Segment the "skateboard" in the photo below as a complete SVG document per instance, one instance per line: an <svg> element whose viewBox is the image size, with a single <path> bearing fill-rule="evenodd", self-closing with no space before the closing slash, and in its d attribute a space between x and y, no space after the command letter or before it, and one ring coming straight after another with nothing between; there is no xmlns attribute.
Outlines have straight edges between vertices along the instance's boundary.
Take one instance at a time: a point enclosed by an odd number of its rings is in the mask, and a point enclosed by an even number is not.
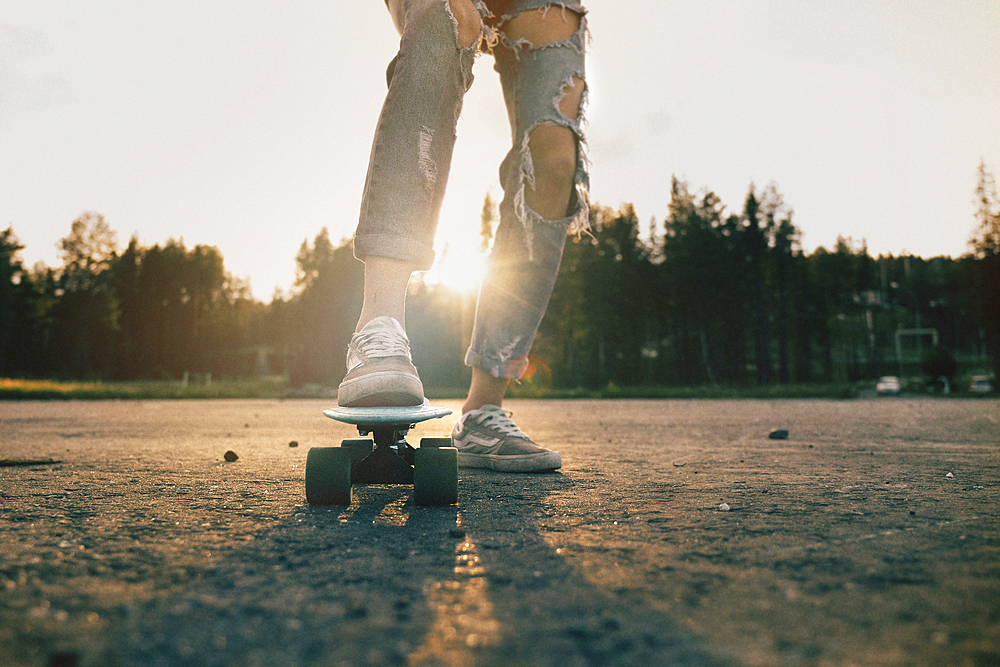
<svg viewBox="0 0 1000 667"><path fill-rule="evenodd" d="M417 450L405 441L408 431L418 423L452 414L450 409L431 406L426 399L421 406L334 408L323 411L325 416L357 427L362 438L343 440L340 447L314 447L308 452L305 478L307 501L315 505L349 505L352 501L352 486L374 484L413 484L416 505L450 505L457 502L458 471L457 452L450 437L423 437Z"/></svg>

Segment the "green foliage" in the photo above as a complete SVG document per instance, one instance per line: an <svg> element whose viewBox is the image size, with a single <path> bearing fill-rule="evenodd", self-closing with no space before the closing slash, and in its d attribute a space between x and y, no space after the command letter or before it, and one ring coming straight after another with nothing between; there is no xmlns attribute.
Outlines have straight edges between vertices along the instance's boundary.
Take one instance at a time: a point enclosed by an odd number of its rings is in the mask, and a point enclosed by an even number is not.
<svg viewBox="0 0 1000 667"><path fill-rule="evenodd" d="M673 178L667 218L642 226L633 208L591 207L591 232L567 243L554 293L533 347L529 375L511 389L520 396L686 397L851 395L854 387L881 375L954 375L996 364L1000 342L1000 236L997 225L1000 208L991 174L980 164L973 252L960 258L871 257L865 244L839 237L834 248L803 252L792 212L775 186L750 187L739 211L730 211L712 191L692 192L687 183ZM102 216L88 212L73 222L60 247L61 267L24 269L19 258L21 246L11 228L0 233L0 376L119 380L179 380L183 377L216 378L202 392L225 378L279 376L294 386L335 386L344 374L344 355L362 305L364 273L347 240L335 246L325 228L297 252L295 288L265 304L253 300L245 283L227 273L220 250L202 245L189 249L179 240L143 248L134 237L122 251ZM475 298L416 278L410 285L407 321L414 358L431 396L466 387L471 373L462 363L474 320ZM924 360L921 346L896 348L897 330L935 330L941 347ZM481 232L488 246L495 215L489 196L484 202ZM105 396L107 382L74 392Z"/></svg>
<svg viewBox="0 0 1000 667"><path fill-rule="evenodd" d="M116 235L111 229L102 215L92 212L87 212L73 221L70 233L60 241L61 277L63 288L73 292L85 292L95 288L104 275L111 267L117 256L117 246Z"/></svg>
<svg viewBox="0 0 1000 667"><path fill-rule="evenodd" d="M115 235L101 215L89 211L73 221L70 233L60 241L60 258L63 264L53 275L54 281L46 280L41 284L52 290L47 317L52 324L48 331L46 356L49 360L49 370L71 377L105 377L109 374L115 353L114 344L120 317L119 301L111 283L112 268L117 258L117 244Z"/></svg>
<svg viewBox="0 0 1000 667"><path fill-rule="evenodd" d="M993 174L986 169L985 163L981 162L978 169L975 196L977 226L971 242L975 256L979 260L976 269L976 285L981 296L974 305L974 315L981 327L984 346L992 358L995 377L1000 378L1000 199Z"/></svg>
<svg viewBox="0 0 1000 667"><path fill-rule="evenodd" d="M122 306L120 349L113 375L117 378L180 378L184 372L212 372L218 375L241 374L247 370L234 363L232 351L250 347L255 342L246 324L246 310L255 308L246 290L225 271L222 255L216 248L200 245L188 251L182 241L172 240L163 245L141 248L134 237L115 265L113 284Z"/></svg>
<svg viewBox="0 0 1000 667"><path fill-rule="evenodd" d="M309 383L338 384L345 373L345 354L360 312L363 295L363 264L354 258L350 242L345 242L335 248L329 239L328 231L324 227L310 245L304 241L297 256L296 292L286 301L276 299L272 302L270 331L278 336L274 341L281 353L283 367L295 385Z"/></svg>
<svg viewBox="0 0 1000 667"><path fill-rule="evenodd" d="M19 256L20 252L23 248L12 229L12 227L0 232L0 372L9 372L19 367L18 361L22 359L29 340L25 326L30 318L30 300L28 292L30 286Z"/></svg>
<svg viewBox="0 0 1000 667"><path fill-rule="evenodd" d="M182 242L172 240L162 246L141 247L134 237L119 255L113 232L100 214L86 213L72 223L70 232L60 243L62 265L57 269L40 267L26 273L18 267L16 279L9 277L0 284L0 290L19 294L14 313L17 335L3 340L18 352L1 358L0 373L6 376L85 378L102 379L181 378L185 372L235 376L252 374L260 354L260 339L254 335L266 307L250 299L248 288L225 272L222 255L216 248L200 245L189 251ZM4 248L12 248L10 233L4 237Z"/></svg>
<svg viewBox="0 0 1000 667"><path fill-rule="evenodd" d="M976 208L975 218L976 222L976 229L970 242L977 256L982 257L1000 255L1000 201L994 176L986 167L985 162L981 161L977 171L977 181L974 200Z"/></svg>

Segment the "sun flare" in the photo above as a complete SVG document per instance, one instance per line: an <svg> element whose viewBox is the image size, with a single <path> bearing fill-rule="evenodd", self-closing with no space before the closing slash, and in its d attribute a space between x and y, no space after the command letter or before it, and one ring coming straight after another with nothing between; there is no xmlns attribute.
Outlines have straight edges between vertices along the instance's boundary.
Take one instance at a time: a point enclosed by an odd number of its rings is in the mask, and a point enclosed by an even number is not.
<svg viewBox="0 0 1000 667"><path fill-rule="evenodd" d="M448 243L438 252L436 260L430 270L423 274L424 282L431 285L441 285L449 289L462 294L475 295L478 291L484 271L487 254L482 252L478 247L460 247L456 244Z"/></svg>

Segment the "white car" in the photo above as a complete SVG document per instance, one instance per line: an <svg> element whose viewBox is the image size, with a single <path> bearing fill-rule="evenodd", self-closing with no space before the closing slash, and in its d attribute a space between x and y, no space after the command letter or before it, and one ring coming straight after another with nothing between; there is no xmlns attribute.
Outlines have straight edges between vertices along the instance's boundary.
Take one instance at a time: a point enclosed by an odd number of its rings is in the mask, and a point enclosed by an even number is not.
<svg viewBox="0 0 1000 667"><path fill-rule="evenodd" d="M876 392L880 395L898 395L901 391L901 384L899 378L895 376L882 376L876 384Z"/></svg>
<svg viewBox="0 0 1000 667"><path fill-rule="evenodd" d="M973 393L985 394L993 391L993 386L988 376L981 375L979 376L973 376L970 384L969 391Z"/></svg>

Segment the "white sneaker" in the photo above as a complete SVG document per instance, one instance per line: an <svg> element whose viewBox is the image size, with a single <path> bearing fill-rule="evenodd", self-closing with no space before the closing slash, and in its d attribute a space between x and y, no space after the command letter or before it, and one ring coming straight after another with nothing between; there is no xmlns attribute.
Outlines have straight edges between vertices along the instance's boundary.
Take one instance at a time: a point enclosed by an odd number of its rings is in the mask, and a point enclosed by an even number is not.
<svg viewBox="0 0 1000 667"><path fill-rule="evenodd" d="M372 320L353 336L348 349L347 360L348 372L338 389L338 405L345 407L378 407L420 405L424 400L422 384L411 359L408 339L401 325L393 318L382 316Z"/></svg>
<svg viewBox="0 0 1000 667"><path fill-rule="evenodd" d="M452 434L454 445L458 450L458 462L460 467L486 468L506 472L541 472L552 471L561 467L561 459L559 453L539 447L510 420L511 412L494 405L487 405L464 414L454 428Z"/></svg>

